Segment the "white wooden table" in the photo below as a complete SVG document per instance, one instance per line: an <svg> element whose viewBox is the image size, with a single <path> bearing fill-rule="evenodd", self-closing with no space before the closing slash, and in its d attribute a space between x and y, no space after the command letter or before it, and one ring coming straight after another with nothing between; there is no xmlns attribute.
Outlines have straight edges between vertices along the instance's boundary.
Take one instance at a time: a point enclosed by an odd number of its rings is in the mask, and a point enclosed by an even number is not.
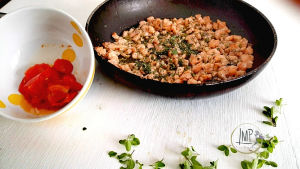
<svg viewBox="0 0 300 169"><path fill-rule="evenodd" d="M134 133L141 141L141 145L137 147L134 157L139 160L148 164L164 158L168 169L176 169L181 161L180 153L184 147L193 145L200 154L200 160L206 163L213 160L219 159L219 169L240 169L240 161L250 158L246 155L234 155L227 157L215 148L220 144L230 144L230 134L235 127L242 123L252 123L257 125L263 132L277 135L282 141L276 148L270 159L277 162L280 169L299 169L300 161L300 113L298 108L299 102L299 88L300 84L298 78L300 58L300 5L296 5L292 0L246 0L263 12L273 24L278 34L278 48L271 62L263 72L250 83L232 92L220 96L209 98L179 99L167 98L132 89L117 83L105 76L97 68L95 79L91 88L84 100L70 111L56 118L41 123L25 124L5 119L0 116L0 169L39 169L43 168L56 169L70 168L75 169L116 169L120 167L117 161L108 157L107 152L113 150L120 152L125 150L118 144L118 140L124 138L129 134ZM26 6L42 6L59 8L71 14L84 25L89 15L95 7L104 0L13 0L0 10L2 12L10 12ZM280 115L277 129L259 123L266 118L261 113L262 106L267 105L279 97L283 97L286 103L284 114ZM88 127L84 132L82 127Z"/></svg>

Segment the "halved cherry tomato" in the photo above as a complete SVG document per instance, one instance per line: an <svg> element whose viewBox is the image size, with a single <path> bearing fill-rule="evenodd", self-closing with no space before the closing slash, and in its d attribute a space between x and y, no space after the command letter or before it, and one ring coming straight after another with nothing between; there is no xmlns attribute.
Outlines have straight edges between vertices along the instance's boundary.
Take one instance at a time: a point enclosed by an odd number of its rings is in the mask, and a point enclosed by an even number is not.
<svg viewBox="0 0 300 169"><path fill-rule="evenodd" d="M56 70L61 73L67 74L71 74L73 70L73 66L71 62L67 60L63 59L57 59L54 64L53 67Z"/></svg>

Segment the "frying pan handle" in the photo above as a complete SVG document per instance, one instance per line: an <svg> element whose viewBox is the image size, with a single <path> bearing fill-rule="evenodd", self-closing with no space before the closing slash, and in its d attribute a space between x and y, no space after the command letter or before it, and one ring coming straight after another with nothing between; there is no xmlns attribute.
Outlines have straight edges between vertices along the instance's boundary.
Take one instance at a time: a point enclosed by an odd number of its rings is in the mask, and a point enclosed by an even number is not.
<svg viewBox="0 0 300 169"><path fill-rule="evenodd" d="M4 13L0 12L0 18L6 14L7 13Z"/></svg>

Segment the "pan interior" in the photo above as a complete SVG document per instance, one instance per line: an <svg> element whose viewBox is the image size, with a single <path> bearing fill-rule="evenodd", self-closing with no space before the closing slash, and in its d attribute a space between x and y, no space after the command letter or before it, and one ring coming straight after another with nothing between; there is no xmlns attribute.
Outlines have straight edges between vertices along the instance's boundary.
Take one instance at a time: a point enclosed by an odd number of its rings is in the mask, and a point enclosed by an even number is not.
<svg viewBox="0 0 300 169"><path fill-rule="evenodd" d="M210 16L213 21L219 19L226 22L232 34L240 35L248 39L251 44L253 44L254 54L255 57L253 67L249 71L255 69L266 61L271 54L275 46L275 39L273 30L266 18L255 9L241 1L237 0L228 0L224 1L216 0L110 0L95 10L93 16L89 19L87 27L90 36L95 47L98 46L102 43L108 41L112 42L113 40L111 36L113 32L120 34L125 30L138 25L139 21L144 20L148 17L151 16L162 18L183 18L199 14L203 16Z"/></svg>

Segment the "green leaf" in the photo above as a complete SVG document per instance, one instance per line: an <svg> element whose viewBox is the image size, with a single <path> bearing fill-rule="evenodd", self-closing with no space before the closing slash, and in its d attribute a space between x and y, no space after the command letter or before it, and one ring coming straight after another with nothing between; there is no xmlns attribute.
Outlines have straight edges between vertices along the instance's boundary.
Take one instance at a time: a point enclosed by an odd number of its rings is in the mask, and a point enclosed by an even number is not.
<svg viewBox="0 0 300 169"><path fill-rule="evenodd" d="M276 145L278 143L278 139L275 135L272 140L272 142Z"/></svg>
<svg viewBox="0 0 300 169"><path fill-rule="evenodd" d="M228 146L223 145L221 145L217 148L219 149L217 150L224 151L229 148L226 147Z"/></svg>
<svg viewBox="0 0 300 169"><path fill-rule="evenodd" d="M133 141L132 139L131 144L135 146L140 144L140 140L137 138L133 138Z"/></svg>
<svg viewBox="0 0 300 169"><path fill-rule="evenodd" d="M275 110L275 107L273 105L271 108L271 118L273 118Z"/></svg>
<svg viewBox="0 0 300 169"><path fill-rule="evenodd" d="M149 166L151 166L155 169L160 169L166 166L165 165L163 162L163 160L159 161L158 161L151 165Z"/></svg>
<svg viewBox="0 0 300 169"><path fill-rule="evenodd" d="M262 144L263 140L264 139L258 138L256 139L257 143Z"/></svg>
<svg viewBox="0 0 300 169"><path fill-rule="evenodd" d="M128 154L127 153L123 153L117 156L118 159L122 159L128 156Z"/></svg>
<svg viewBox="0 0 300 169"><path fill-rule="evenodd" d="M273 126L273 123L269 121L263 121L263 123L268 125Z"/></svg>
<svg viewBox="0 0 300 169"><path fill-rule="evenodd" d="M237 153L237 150L236 149L231 147L230 149L232 153Z"/></svg>
<svg viewBox="0 0 300 169"><path fill-rule="evenodd" d="M228 148L224 151L226 156L229 156L229 149Z"/></svg>
<svg viewBox="0 0 300 169"><path fill-rule="evenodd" d="M225 155L228 156L230 151L229 152L229 148L227 146L223 145L222 145L218 147L218 150L223 151L224 151ZM233 149L233 151L234 151L234 150Z"/></svg>
<svg viewBox="0 0 300 169"><path fill-rule="evenodd" d="M112 151L111 150L108 154L110 157L114 157L118 154L116 152Z"/></svg>
<svg viewBox="0 0 300 169"><path fill-rule="evenodd" d="M259 159L258 162L257 168L263 168L261 167L265 164L266 160Z"/></svg>
<svg viewBox="0 0 300 169"><path fill-rule="evenodd" d="M129 160L128 160L126 164L127 166L127 168L125 169L133 169L135 166L135 162L131 159Z"/></svg>
<svg viewBox="0 0 300 169"><path fill-rule="evenodd" d="M267 117L270 118L272 117L271 110L272 109L266 106L264 106L264 109L262 113Z"/></svg>
<svg viewBox="0 0 300 169"><path fill-rule="evenodd" d="M192 155L192 153L189 148L185 148L187 149L180 153L184 156L187 157L188 157Z"/></svg>
<svg viewBox="0 0 300 169"><path fill-rule="evenodd" d="M276 127L277 126L278 116L274 117L276 118L272 118L272 122L274 127Z"/></svg>
<svg viewBox="0 0 300 169"><path fill-rule="evenodd" d="M206 169L206 167L202 168L204 167L198 165L194 165L193 164L192 169Z"/></svg>
<svg viewBox="0 0 300 169"><path fill-rule="evenodd" d="M273 152L273 148L270 144L267 148L267 149L271 154Z"/></svg>
<svg viewBox="0 0 300 169"><path fill-rule="evenodd" d="M130 151L131 149L131 142L127 140L126 139L125 144L126 151Z"/></svg>
<svg viewBox="0 0 300 169"><path fill-rule="evenodd" d="M244 160L245 161L241 161L241 165L243 169L251 169L252 167L252 163L250 161Z"/></svg>
<svg viewBox="0 0 300 169"><path fill-rule="evenodd" d="M133 140L135 137L135 135L134 134L130 134L127 139L129 140Z"/></svg>
<svg viewBox="0 0 300 169"><path fill-rule="evenodd" d="M265 159L268 159L269 157L269 152L268 151L264 151L260 153L259 152L259 157L261 157Z"/></svg>
<svg viewBox="0 0 300 169"><path fill-rule="evenodd" d="M275 101L275 105L280 106L282 106L282 103L283 99L281 98Z"/></svg>
<svg viewBox="0 0 300 169"><path fill-rule="evenodd" d="M184 161L184 163L179 164L180 169L192 169L189 163L187 162L189 161Z"/></svg>
<svg viewBox="0 0 300 169"><path fill-rule="evenodd" d="M276 163L273 161L266 161L265 164L268 165L272 166L273 167L278 167L277 163Z"/></svg>
<svg viewBox="0 0 300 169"><path fill-rule="evenodd" d="M201 163L196 160L197 156L192 156L191 159L191 161L193 165L202 166Z"/></svg>
<svg viewBox="0 0 300 169"><path fill-rule="evenodd" d="M212 168L213 167L215 169L217 169L218 164L218 160L210 162Z"/></svg>
<svg viewBox="0 0 300 169"><path fill-rule="evenodd" d="M252 167L251 165L252 168L250 169L257 169L258 163L258 159L257 158L252 161Z"/></svg>
<svg viewBox="0 0 300 169"><path fill-rule="evenodd" d="M127 140L119 140L119 142L121 145L125 145L125 141Z"/></svg>

